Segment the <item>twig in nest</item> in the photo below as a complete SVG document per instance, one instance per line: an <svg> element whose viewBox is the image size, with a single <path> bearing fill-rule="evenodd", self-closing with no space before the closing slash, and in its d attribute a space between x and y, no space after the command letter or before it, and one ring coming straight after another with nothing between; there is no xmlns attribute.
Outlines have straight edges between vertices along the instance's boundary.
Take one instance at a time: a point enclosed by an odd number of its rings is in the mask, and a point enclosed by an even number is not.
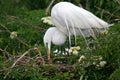
<svg viewBox="0 0 120 80"><path fill-rule="evenodd" d="M32 48L22 54L13 64L10 68L6 75L4 77L5 80L9 74L15 66L17 63L18 62L27 54L34 50L35 50L40 54L41 54L39 50L38 52L39 49L35 47L36 48ZM44 65L44 61L43 59L43 63Z"/></svg>
<svg viewBox="0 0 120 80"><path fill-rule="evenodd" d="M9 59L10 55L11 56L6 50L6 48L4 49L0 48L0 51L2 51L5 58L8 59Z"/></svg>
<svg viewBox="0 0 120 80"><path fill-rule="evenodd" d="M42 60L43 66L45 64L44 57L43 59L42 55L38 46L35 46L36 51L37 51L40 56L40 57Z"/></svg>

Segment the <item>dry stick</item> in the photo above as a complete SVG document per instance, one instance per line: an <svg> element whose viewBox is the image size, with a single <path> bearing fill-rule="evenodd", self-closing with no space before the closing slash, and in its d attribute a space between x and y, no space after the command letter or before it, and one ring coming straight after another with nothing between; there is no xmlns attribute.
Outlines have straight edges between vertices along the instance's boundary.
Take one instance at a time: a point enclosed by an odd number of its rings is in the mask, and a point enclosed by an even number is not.
<svg viewBox="0 0 120 80"><path fill-rule="evenodd" d="M42 59L43 65L45 64L44 57L43 59L42 55L40 51L40 47L39 49L37 45L36 48L35 48L38 53L39 54L41 59Z"/></svg>
<svg viewBox="0 0 120 80"><path fill-rule="evenodd" d="M115 13L120 10L120 8L116 10L112 13L111 13L110 17L109 17L107 22L110 21L111 18L114 14Z"/></svg>
<svg viewBox="0 0 120 80"><path fill-rule="evenodd" d="M89 4L89 0L86 0L86 4L85 2L86 6L86 9L89 10L90 10Z"/></svg>
<svg viewBox="0 0 120 80"><path fill-rule="evenodd" d="M17 40L28 47L29 47L29 45L20 39L21 38L15 37ZM4 28L11 34L11 31L4 25L0 23L0 25Z"/></svg>
<svg viewBox="0 0 120 80"><path fill-rule="evenodd" d="M51 1L46 10L46 15L47 15L50 9L50 8L54 2L56 0L51 0Z"/></svg>
<svg viewBox="0 0 120 80"><path fill-rule="evenodd" d="M40 31L41 32L43 32L47 30L38 26L34 26L21 21L19 21L20 24L30 27L34 28ZM16 21L17 21L17 20L16 19Z"/></svg>
<svg viewBox="0 0 120 80"><path fill-rule="evenodd" d="M29 45L20 39L21 38L15 37L17 40L28 47L29 47Z"/></svg>
<svg viewBox="0 0 120 80"><path fill-rule="evenodd" d="M0 30L0 33L7 32L9 31L6 30Z"/></svg>
<svg viewBox="0 0 120 80"><path fill-rule="evenodd" d="M116 0L116 1L120 6L120 1Z"/></svg>
<svg viewBox="0 0 120 80"><path fill-rule="evenodd" d="M117 18L120 18L120 16L115 16L117 15L112 14L108 11L106 11L105 10L100 8L96 6L94 7L97 8L99 10L104 10L104 11L104 12Z"/></svg>
<svg viewBox="0 0 120 80"><path fill-rule="evenodd" d="M5 58L5 59L9 59L12 55L10 54L8 54L10 53L5 50L8 48L8 44L4 49L0 48L0 51L2 51Z"/></svg>
<svg viewBox="0 0 120 80"><path fill-rule="evenodd" d="M19 61L27 54L32 50L35 48L31 48L33 49L30 49L21 55L21 57L16 60L10 68L10 69L6 75L5 74L4 78L5 80L7 76L8 76L12 69L18 61Z"/></svg>
<svg viewBox="0 0 120 80"><path fill-rule="evenodd" d="M36 49L38 48L32 48L22 54L21 57L18 58L13 64L10 68L10 70L8 72L4 77L5 80L9 74L16 64L16 63L22 59L26 54L30 53L30 51L35 50L39 51Z"/></svg>
<svg viewBox="0 0 120 80"><path fill-rule="evenodd" d="M8 46L6 46L5 49L0 48L0 51L5 52L8 54L8 52L6 50Z"/></svg>
<svg viewBox="0 0 120 80"><path fill-rule="evenodd" d="M28 27L31 27L36 29L42 32L45 32L47 30L43 28L38 26L34 26L24 22L19 19L20 20L17 20L18 18L14 16L12 16L5 14L8 19L18 22L18 23ZM16 18L17 18L17 19L16 20Z"/></svg>
<svg viewBox="0 0 120 80"><path fill-rule="evenodd" d="M8 59L10 55L6 50L7 49L2 50L4 49L0 48L0 51L2 51L5 58Z"/></svg>
<svg viewBox="0 0 120 80"><path fill-rule="evenodd" d="M1 23L0 24L3 28L5 28L10 34L11 32L6 26Z"/></svg>
<svg viewBox="0 0 120 80"><path fill-rule="evenodd" d="M104 10L102 10L101 15L100 19L101 18L102 20L103 16Z"/></svg>

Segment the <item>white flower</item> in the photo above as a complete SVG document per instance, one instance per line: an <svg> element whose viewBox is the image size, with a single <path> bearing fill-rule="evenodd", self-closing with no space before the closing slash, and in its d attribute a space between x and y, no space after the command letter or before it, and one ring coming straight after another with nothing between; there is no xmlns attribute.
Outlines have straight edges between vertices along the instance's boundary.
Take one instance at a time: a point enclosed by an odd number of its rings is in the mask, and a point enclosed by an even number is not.
<svg viewBox="0 0 120 80"><path fill-rule="evenodd" d="M67 51L70 53L73 53L74 55L78 55L78 50L80 50L80 47L78 46L76 47L69 47L71 48Z"/></svg>
<svg viewBox="0 0 120 80"><path fill-rule="evenodd" d="M76 50L80 50L80 46L78 46L77 45Z"/></svg>
<svg viewBox="0 0 120 80"><path fill-rule="evenodd" d="M16 37L17 37L17 32L13 31L12 33L11 31L10 38L13 39Z"/></svg>
<svg viewBox="0 0 120 80"><path fill-rule="evenodd" d="M69 49L76 50L80 50L80 46L75 46L77 47L72 47Z"/></svg>
<svg viewBox="0 0 120 80"><path fill-rule="evenodd" d="M83 55L79 58L84 59L85 59L87 58Z"/></svg>
<svg viewBox="0 0 120 80"><path fill-rule="evenodd" d="M99 60L102 60L104 58L101 56L99 56Z"/></svg>
<svg viewBox="0 0 120 80"><path fill-rule="evenodd" d="M107 62L105 61L100 61L99 65L101 66L99 67L104 67L106 63L107 65Z"/></svg>
<svg viewBox="0 0 120 80"><path fill-rule="evenodd" d="M65 48L65 51L69 51L69 49L67 48Z"/></svg>
<svg viewBox="0 0 120 80"><path fill-rule="evenodd" d="M70 47L71 50L74 50L74 47Z"/></svg>
<svg viewBox="0 0 120 80"><path fill-rule="evenodd" d="M46 17L44 17L40 19L43 21L46 20Z"/></svg>
<svg viewBox="0 0 120 80"><path fill-rule="evenodd" d="M78 51L76 50L74 50L73 53L74 55L78 55Z"/></svg>
<svg viewBox="0 0 120 80"><path fill-rule="evenodd" d="M83 61L79 58L78 61L79 62Z"/></svg>
<svg viewBox="0 0 120 80"><path fill-rule="evenodd" d="M108 34L108 30L103 30L105 31L101 31L100 34L104 34L102 35L107 34Z"/></svg>
<svg viewBox="0 0 120 80"><path fill-rule="evenodd" d="M58 54L55 54L56 57Z"/></svg>
<svg viewBox="0 0 120 80"><path fill-rule="evenodd" d="M101 66L97 64L96 67L99 68Z"/></svg>
<svg viewBox="0 0 120 80"><path fill-rule="evenodd" d="M79 62L81 62L85 59L87 58L83 55L81 56L80 57L78 61Z"/></svg>
<svg viewBox="0 0 120 80"><path fill-rule="evenodd" d="M58 49L54 50L56 51L53 51L53 53L58 53Z"/></svg>
<svg viewBox="0 0 120 80"><path fill-rule="evenodd" d="M71 49L68 50L70 54L71 53L74 51Z"/></svg>
<svg viewBox="0 0 120 80"><path fill-rule="evenodd" d="M96 65L96 62L93 62L93 65Z"/></svg>
<svg viewBox="0 0 120 80"><path fill-rule="evenodd" d="M65 55L64 51L63 53L62 51L62 55Z"/></svg>
<svg viewBox="0 0 120 80"><path fill-rule="evenodd" d="M43 23L48 23L50 21L46 19L45 20L44 18Z"/></svg>
<svg viewBox="0 0 120 80"><path fill-rule="evenodd" d="M42 23L46 23L50 25L54 25L50 16L46 17L44 17L40 19L44 22Z"/></svg>
<svg viewBox="0 0 120 80"><path fill-rule="evenodd" d="M50 25L54 25L52 21L48 21L49 26Z"/></svg>
<svg viewBox="0 0 120 80"><path fill-rule="evenodd" d="M51 17L49 16L45 18L49 19L47 20L51 20Z"/></svg>
<svg viewBox="0 0 120 80"><path fill-rule="evenodd" d="M65 55L68 55L67 51L66 53L65 51ZM70 53L69 55L71 55Z"/></svg>
<svg viewBox="0 0 120 80"><path fill-rule="evenodd" d="M58 51L58 54L61 54L62 52L63 51Z"/></svg>

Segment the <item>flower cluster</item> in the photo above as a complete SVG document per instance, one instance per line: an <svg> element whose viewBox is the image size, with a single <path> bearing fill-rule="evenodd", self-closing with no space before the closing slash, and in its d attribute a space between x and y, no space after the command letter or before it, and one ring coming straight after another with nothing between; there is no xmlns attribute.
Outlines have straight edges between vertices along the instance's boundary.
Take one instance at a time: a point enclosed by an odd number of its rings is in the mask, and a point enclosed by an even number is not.
<svg viewBox="0 0 120 80"><path fill-rule="evenodd" d="M100 68L104 67L107 63L108 62L104 61L102 56L92 56L93 63L91 64L95 65L95 67L99 69Z"/></svg>
<svg viewBox="0 0 120 80"><path fill-rule="evenodd" d="M80 59L79 57L78 62L80 62L80 63L84 61L86 58L83 54L81 57L80 55Z"/></svg>
<svg viewBox="0 0 120 80"><path fill-rule="evenodd" d="M44 22L42 23L46 23L50 25L54 25L52 21L50 16L46 16L48 17L44 17L40 19Z"/></svg>
<svg viewBox="0 0 120 80"><path fill-rule="evenodd" d="M11 31L10 38L13 39L16 37L17 37L17 32L13 31L12 33Z"/></svg>
<svg viewBox="0 0 120 80"><path fill-rule="evenodd" d="M106 63L107 65L107 62L105 61L100 61L99 65L100 67L104 67Z"/></svg>
<svg viewBox="0 0 120 80"><path fill-rule="evenodd" d="M108 34L108 30L105 30L100 32L101 35L105 35Z"/></svg>
<svg viewBox="0 0 120 80"><path fill-rule="evenodd" d="M75 46L77 47L71 47L70 49L66 48L65 47L65 51L58 51L58 49L57 49L54 51L53 52L55 55L56 56L59 54L66 55L70 54L69 55L73 54L74 55L78 55L79 52L78 51L80 50L80 46Z"/></svg>
<svg viewBox="0 0 120 80"><path fill-rule="evenodd" d="M78 55L78 51L80 50L80 46L74 46L76 47L72 47L67 51L71 54L72 53L74 55Z"/></svg>
<svg viewBox="0 0 120 80"><path fill-rule="evenodd" d="M104 67L107 63L107 61L103 60L103 57L101 56L91 56L91 58L88 58L83 55L82 54L78 60L79 64L84 67L87 67L93 65L95 66L95 68L99 69Z"/></svg>

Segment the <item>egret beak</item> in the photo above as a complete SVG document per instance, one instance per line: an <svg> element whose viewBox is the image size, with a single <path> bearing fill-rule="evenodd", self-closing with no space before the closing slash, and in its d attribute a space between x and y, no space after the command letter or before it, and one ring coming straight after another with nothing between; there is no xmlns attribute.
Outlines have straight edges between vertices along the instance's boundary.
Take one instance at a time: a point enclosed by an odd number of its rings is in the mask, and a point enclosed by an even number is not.
<svg viewBox="0 0 120 80"><path fill-rule="evenodd" d="M48 58L47 56L49 62L51 58L50 57L50 48L48 47L48 43L46 43L46 47L45 45L47 53Z"/></svg>
<svg viewBox="0 0 120 80"><path fill-rule="evenodd" d="M47 48L48 60L49 62L51 58L50 55L50 50L51 49Z"/></svg>

